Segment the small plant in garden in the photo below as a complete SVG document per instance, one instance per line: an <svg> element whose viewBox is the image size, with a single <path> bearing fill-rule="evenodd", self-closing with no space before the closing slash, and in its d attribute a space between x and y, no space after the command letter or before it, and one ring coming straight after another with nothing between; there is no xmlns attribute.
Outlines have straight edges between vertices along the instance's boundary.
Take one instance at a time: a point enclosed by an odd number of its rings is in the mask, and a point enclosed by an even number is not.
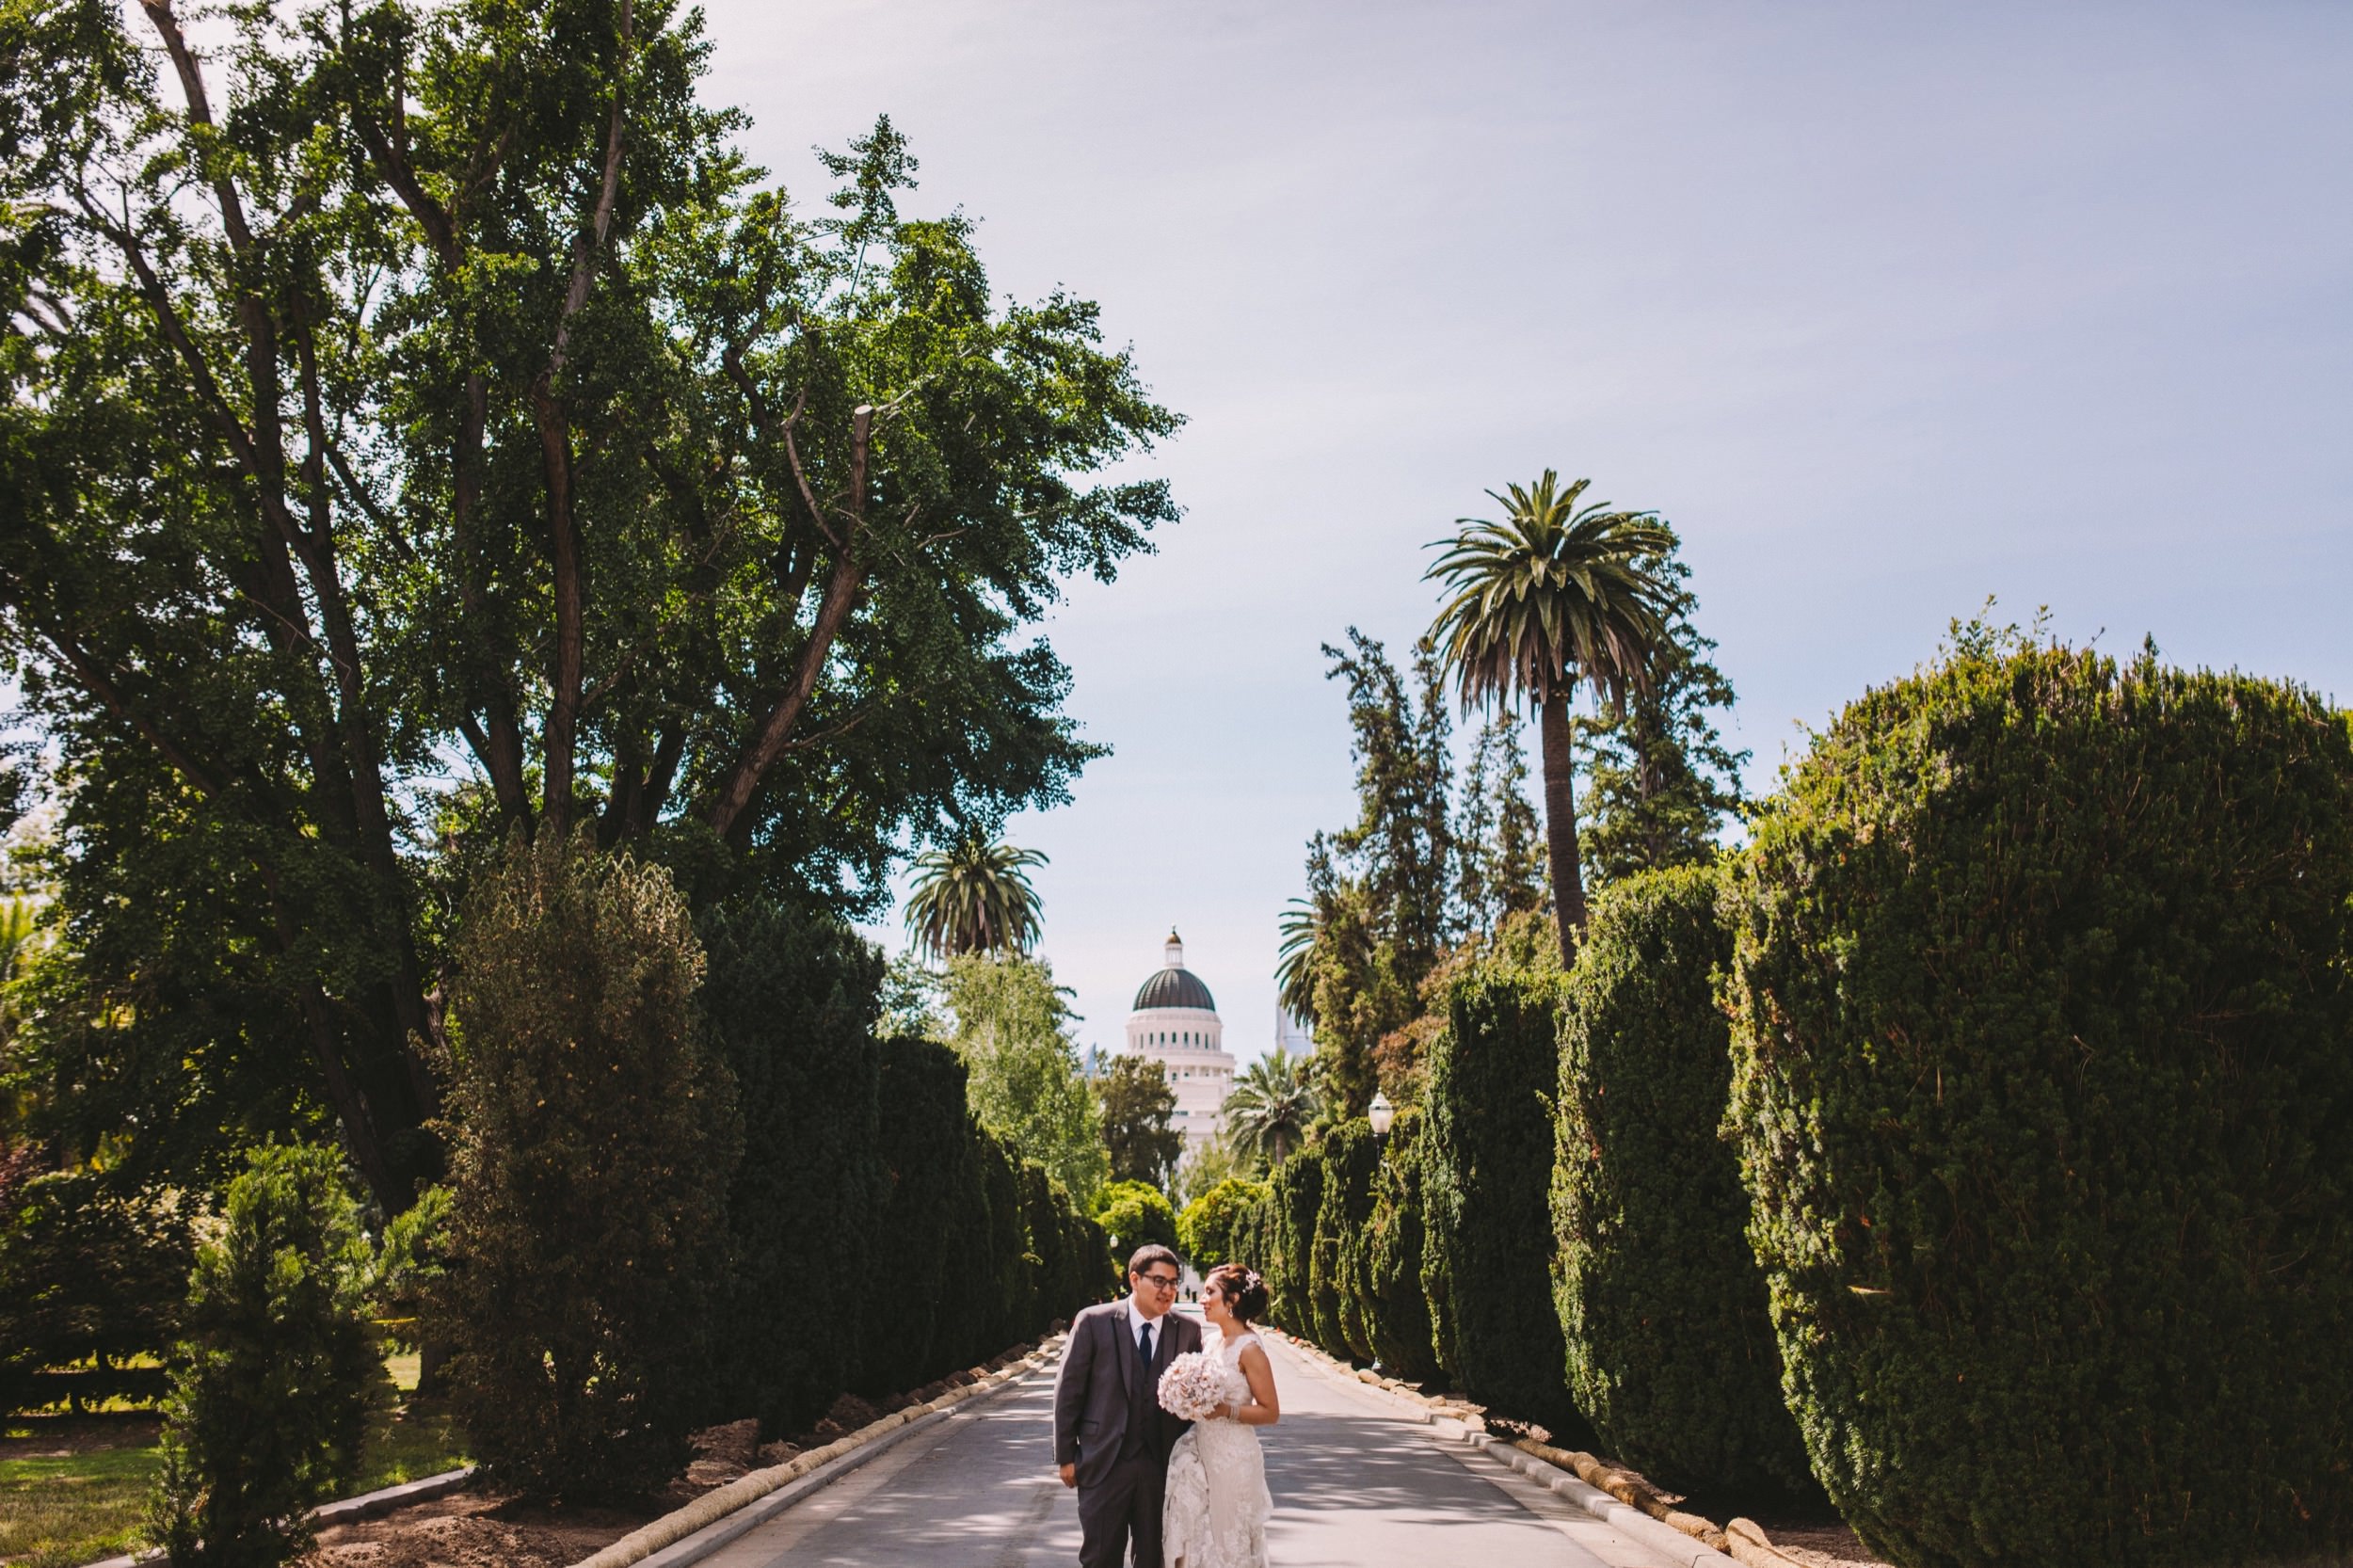
<svg viewBox="0 0 2353 1568"><path fill-rule="evenodd" d="M309 1509L337 1494L356 1478L370 1414L391 1392L364 1304L373 1257L336 1154L323 1148L295 1145L260 1149L228 1191L224 1227L199 1249L184 1322L184 1339L174 1352L152 1523L175 1568L267 1568L300 1555L312 1541Z"/></svg>

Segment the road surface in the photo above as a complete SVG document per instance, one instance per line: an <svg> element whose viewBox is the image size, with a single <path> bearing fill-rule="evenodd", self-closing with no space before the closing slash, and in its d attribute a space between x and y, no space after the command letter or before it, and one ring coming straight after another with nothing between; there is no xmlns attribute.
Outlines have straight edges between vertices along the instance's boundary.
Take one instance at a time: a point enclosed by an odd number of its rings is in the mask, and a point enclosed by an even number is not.
<svg viewBox="0 0 2353 1568"><path fill-rule="evenodd" d="M1288 1347L1270 1342L1284 1416L1276 1427L1261 1430L1275 1512L1269 1543L1273 1568L1657 1568L1663 1560L1490 1459L1438 1438L1382 1397L1313 1369ZM1073 1496L1060 1484L1050 1462L1051 1372L1045 1370L994 1397L973 1401L704 1560L705 1568L1064 1568L1077 1562L1080 1536Z"/></svg>

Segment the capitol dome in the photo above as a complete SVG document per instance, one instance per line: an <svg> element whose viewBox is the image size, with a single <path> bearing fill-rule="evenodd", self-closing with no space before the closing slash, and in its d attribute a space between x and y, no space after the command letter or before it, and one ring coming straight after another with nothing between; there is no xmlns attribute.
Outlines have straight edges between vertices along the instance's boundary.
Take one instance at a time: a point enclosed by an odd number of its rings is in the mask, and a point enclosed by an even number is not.
<svg viewBox="0 0 2353 1568"><path fill-rule="evenodd" d="M1137 991L1132 1006L1133 1011L1177 1008L1215 1012L1214 999L1204 982L1181 965L1181 947L1176 945L1172 932L1172 944L1177 954L1177 959L1149 977Z"/></svg>
<svg viewBox="0 0 2353 1568"><path fill-rule="evenodd" d="M1164 946L1164 966L1140 985L1126 1027L1128 1053L1160 1064L1176 1098L1172 1124L1185 1134L1188 1149L1197 1148L1219 1131L1223 1104L1235 1078L1237 1063L1223 1049L1223 1026L1208 985L1184 966L1182 941L1173 929Z"/></svg>

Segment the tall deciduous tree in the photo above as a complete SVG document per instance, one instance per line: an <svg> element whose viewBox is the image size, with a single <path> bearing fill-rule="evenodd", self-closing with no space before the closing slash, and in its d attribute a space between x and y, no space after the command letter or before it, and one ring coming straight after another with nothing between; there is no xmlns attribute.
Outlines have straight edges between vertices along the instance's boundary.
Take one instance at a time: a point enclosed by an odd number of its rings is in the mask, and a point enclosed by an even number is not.
<svg viewBox="0 0 2353 1568"><path fill-rule="evenodd" d="M1090 1202L1106 1178L1108 1159L1098 1108L1080 1073L1079 1060L1066 1030L1073 1020L1065 992L1055 984L1050 968L1038 959L969 955L950 961L939 987L948 1016L933 1022L937 1036L953 1048L968 1069L968 1102L984 1127L1009 1144L1016 1157L1036 1160L1082 1206Z"/></svg>
<svg viewBox="0 0 2353 1568"><path fill-rule="evenodd" d="M1176 428L1080 298L997 301L965 220L902 216L916 164L888 120L827 163L841 186L820 216L802 214L730 145L742 117L699 102L700 17L663 0L232 8L192 37L168 0L122 10L96 0L39 0L0 12L11 88L0 98L0 648L62 758L80 877L61 888L85 952L85 1017L188 1005L151 976L256 985L292 1027L257 1040L213 1024L217 1046L330 1105L376 1196L396 1209L438 1158L417 1130L438 1112L440 896L419 879L427 833L454 843L592 822L599 841L665 857L696 888L750 882L869 913L903 837L1058 799L1091 751L1059 712L1067 674L1045 643L1016 635L1078 571L1106 579L1175 509L1159 481L1083 478ZM184 906L127 917L152 929L108 937L142 856L180 860ZM476 781L443 803L431 799L454 764Z"/></svg>
<svg viewBox="0 0 2353 1568"><path fill-rule="evenodd" d="M1142 1057L1120 1055L1095 1083L1112 1180L1142 1182L1166 1192L1184 1149L1185 1136L1172 1126L1177 1100L1161 1064Z"/></svg>
<svg viewBox="0 0 2353 1568"><path fill-rule="evenodd" d="M1488 492L1506 510L1501 522L1466 518L1426 575L1444 583L1449 594L1432 630L1467 706L1529 704L1540 717L1549 859L1564 963L1584 923L1586 908L1577 832L1571 711L1580 681L1614 710L1627 689L1644 682L1651 650L1663 635L1673 592L1644 563L1673 549L1673 536L1654 516L1581 501L1591 480L1579 479L1562 489L1556 472L1547 469L1533 486Z"/></svg>

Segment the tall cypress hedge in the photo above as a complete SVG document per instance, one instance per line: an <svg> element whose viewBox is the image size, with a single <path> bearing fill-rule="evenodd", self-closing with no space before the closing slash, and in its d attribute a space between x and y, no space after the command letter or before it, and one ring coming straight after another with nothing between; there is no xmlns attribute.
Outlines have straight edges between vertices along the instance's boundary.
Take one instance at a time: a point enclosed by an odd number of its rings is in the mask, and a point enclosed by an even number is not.
<svg viewBox="0 0 2353 1568"><path fill-rule="evenodd" d="M1469 1397L1503 1415L1543 1423L1563 1441L1586 1440L1589 1431L1565 1394L1563 1340L1551 1292L1549 1196L1554 1135L1551 1098L1557 1087L1558 976L1486 968L1458 980L1449 994L1449 1026L1433 1045L1427 1064L1428 1157L1424 1169L1425 1276L1433 1279L1441 1346L1451 1343L1454 1378Z"/></svg>
<svg viewBox="0 0 2353 1568"><path fill-rule="evenodd" d="M1370 1210L1358 1246L1351 1251L1355 1261L1350 1286L1363 1304L1371 1357L1390 1375L1417 1383L1434 1382L1443 1374L1433 1343L1427 1291L1422 1279L1424 1217L1421 1197L1424 1119L1417 1107L1400 1109L1372 1177Z"/></svg>
<svg viewBox="0 0 2353 1568"><path fill-rule="evenodd" d="M970 1312L970 1294L962 1283L972 1271L984 1227L970 1229L980 1174L971 1151L976 1133L965 1098L966 1068L947 1046L918 1038L892 1038L879 1043L880 1147L888 1186L874 1224L872 1282L862 1302L867 1324L864 1391L883 1394L914 1387L960 1364L971 1334L957 1319Z"/></svg>
<svg viewBox="0 0 2353 1568"><path fill-rule="evenodd" d="M697 920L709 965L700 999L715 1045L735 1074L744 1130L744 1153L728 1197L734 1258L719 1309L710 1416L714 1421L756 1414L770 1432L803 1431L857 1377L859 1312L797 1314L790 1332L779 1332L780 1304L819 1292L862 1292L872 1266L872 1218L884 1199L887 1177L880 1153L879 1067L872 1035L883 961L875 951L837 920L799 916L772 903L739 902L716 906Z"/></svg>
<svg viewBox="0 0 2353 1568"><path fill-rule="evenodd" d="M1262 1230L1266 1262L1257 1265L1270 1288L1272 1320L1289 1332L1309 1338L1315 1337L1312 1287L1312 1254L1316 1218L1321 1204L1324 1170L1319 1147L1312 1144L1290 1155L1273 1174Z"/></svg>
<svg viewBox="0 0 2353 1568"><path fill-rule="evenodd" d="M1365 1363L1373 1359L1368 1316L1369 1301L1360 1285L1365 1272L1360 1259L1372 1209L1372 1184L1380 1155L1379 1144L1368 1121L1358 1117L1327 1129L1320 1143L1324 1179L1315 1223L1310 1285L1317 1342L1335 1356Z"/></svg>
<svg viewBox="0 0 2353 1568"><path fill-rule="evenodd" d="M1714 974L1730 963L1731 936L1716 910L1721 879L1712 867L1644 872L1612 885L1596 901L1568 982L1562 1021L1553 1208L1556 1287L1569 1391L1609 1452L1686 1491L1794 1492L1810 1485L1806 1460L1781 1392L1781 1367L1765 1289L1745 1237L1749 1208L1735 1150L1721 1137L1731 1076L1729 1024L1714 1000Z"/></svg>
<svg viewBox="0 0 2353 1568"><path fill-rule="evenodd" d="M2353 1543L2353 984L2347 942L2353 884L2353 754L2344 729L2310 693L2256 680L1975 638L1944 663L1858 700L1820 737L1760 823L1736 890L1734 1111L1753 1200L1752 1242L1768 1273L1790 1398L1817 1475L1865 1541L1900 1564L2188 1564L2297 1556Z"/></svg>

